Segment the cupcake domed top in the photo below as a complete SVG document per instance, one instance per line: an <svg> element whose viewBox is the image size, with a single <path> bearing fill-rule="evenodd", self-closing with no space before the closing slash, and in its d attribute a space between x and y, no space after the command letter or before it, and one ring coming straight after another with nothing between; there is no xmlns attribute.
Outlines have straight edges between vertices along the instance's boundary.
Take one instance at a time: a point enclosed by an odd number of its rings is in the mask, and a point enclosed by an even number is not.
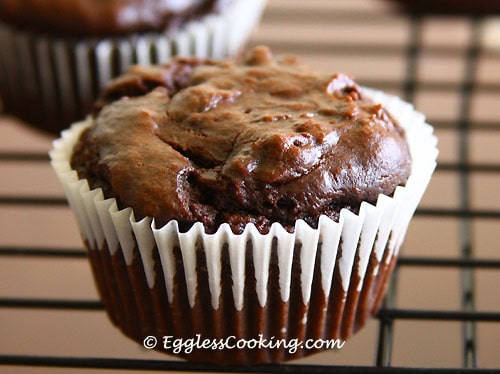
<svg viewBox="0 0 500 374"><path fill-rule="evenodd" d="M261 232L266 232L274 221L291 230L297 219L303 219L314 227L322 213L336 220L342 207L357 212L362 201L375 202L379 194L391 195L397 186L405 184L411 170L411 161L403 130L381 105L369 99L358 85L343 74L326 75L312 70L291 56L276 60L267 47L256 47L244 63L224 61L178 58L166 65L150 67L134 66L127 74L116 79L108 86L96 107L93 126L84 132L74 150L72 164L82 178L88 179L92 188L102 187L106 197L115 197L121 207L132 207L136 217L152 216L159 226L173 219L178 220L182 231L198 221L203 223L207 232L214 232L221 223L229 223L234 232L241 232L247 223L253 222Z"/></svg>

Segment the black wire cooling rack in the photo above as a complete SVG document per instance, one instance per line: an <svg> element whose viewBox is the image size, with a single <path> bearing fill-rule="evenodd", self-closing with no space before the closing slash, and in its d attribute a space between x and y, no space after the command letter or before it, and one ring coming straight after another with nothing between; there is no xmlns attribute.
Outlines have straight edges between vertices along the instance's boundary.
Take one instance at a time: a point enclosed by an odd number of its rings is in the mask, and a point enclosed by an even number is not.
<svg viewBox="0 0 500 374"><path fill-rule="evenodd" d="M500 83L478 83L477 75L479 57L483 52L480 37L481 28L485 19L481 16L466 17L471 33L471 38L463 50L464 70L459 83L452 85L445 83L419 81L417 71L423 47L422 41L427 15L407 15L411 36L404 47L405 71L402 82L370 81L361 83L382 89L400 89L404 98L412 103L419 88L425 87L426 92L449 90L458 90L460 95L458 119L454 121L429 119L435 128L450 130L457 133L458 161L439 164L436 173L444 172L453 173L458 177L459 204L457 208L446 208L432 207L418 209L415 215L424 219L431 217L437 221L452 218L458 220L460 226L457 251L460 255L453 258L443 257L401 257L399 261L383 307L378 315L378 340L375 346L375 361L372 367L283 364L250 367L201 365L182 361L83 357L16 355L3 354L0 349L0 365L109 369L181 371L228 372L299 372L316 373L336 371L349 372L371 371L446 372L452 368L404 368L392 366L392 357L395 323L402 320L423 321L450 321L461 325L461 341L462 369L478 370L476 325L485 322L500 323L500 310L477 311L475 299L476 294L475 275L478 270L488 269L500 273L500 260L476 257L471 224L489 221L500 223L500 212L497 205L490 209L475 209L471 203L471 176L480 173L500 178L500 163L471 163L470 158L470 136L474 131L500 132L500 117L495 121L471 121L472 98L479 89L495 95L500 106ZM454 269L460 273L461 307L455 310L411 309L402 309L395 306L397 275L409 268L445 270ZM37 310L44 309L68 311L76 310L85 311L91 310L104 311L100 301L11 297L0 300L0 308L11 308ZM85 250L72 248L18 247L3 245L0 237L0 258L13 257L24 259L42 258L69 259L85 258ZM0 196L0 206L22 206L51 208L67 204L64 198L17 196ZM36 162L47 163L49 158L44 153L10 152L0 150L0 163ZM383 55L390 52L385 45L348 46L348 53ZM277 41L278 46L284 50L298 48L304 52L324 50L324 43L310 45L301 41L284 43ZM369 22L366 16L346 12L342 22ZM303 16L296 13L282 14L275 9L265 16L270 20L291 16L299 19ZM446 54L455 52L446 48L438 49L434 52ZM328 50L335 50L336 45L328 45ZM0 347L5 343L0 335ZM500 55L496 61L500 65Z"/></svg>

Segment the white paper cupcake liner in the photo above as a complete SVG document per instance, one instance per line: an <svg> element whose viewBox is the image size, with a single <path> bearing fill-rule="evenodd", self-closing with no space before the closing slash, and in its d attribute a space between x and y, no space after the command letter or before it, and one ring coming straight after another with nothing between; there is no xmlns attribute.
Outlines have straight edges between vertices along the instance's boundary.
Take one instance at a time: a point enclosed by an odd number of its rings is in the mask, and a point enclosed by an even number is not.
<svg viewBox="0 0 500 374"><path fill-rule="evenodd" d="M337 223L325 216L321 216L316 230L301 220L296 221L294 233L289 233L278 223L273 224L268 234L262 235L253 224L248 224L242 234L234 235L227 224L222 224L215 234L206 234L201 223L196 223L188 232L180 232L176 220L158 228L150 217L137 222L130 208L118 210L115 199L104 199L101 190L89 190L86 180L79 180L69 163L73 146L82 131L92 123L88 120L74 125L57 140L51 153L52 164L63 187L87 245L99 289L111 318L128 335L139 341L146 334L155 334L191 337L198 333L211 337L236 336L254 338L260 333L285 339L304 339L347 338L364 324L368 317L376 313L408 225L434 170L438 153L433 129L411 105L381 92L365 89L375 102L381 102L405 129L412 160L412 172L405 186L397 187L392 197L380 195L376 204L362 203L358 215L344 208ZM281 361L311 353L303 349L291 355L282 349L216 353L199 350L186 356L190 359L205 362L248 363ZM129 310L120 306L129 303ZM142 321L137 315L145 315Z"/></svg>
<svg viewBox="0 0 500 374"><path fill-rule="evenodd" d="M58 37L27 32L0 23L0 45L3 51L0 55L0 95L5 110L39 128L57 134L69 124L83 117L88 113L98 93L110 79L125 72L131 65L137 63L145 65L166 63L173 56L193 56L203 58L217 58L233 57L241 51L251 32L257 25L267 0L235 0L220 14L206 16L196 21L192 21L177 30L167 33L134 34L130 36L111 38L87 38L79 39Z"/></svg>

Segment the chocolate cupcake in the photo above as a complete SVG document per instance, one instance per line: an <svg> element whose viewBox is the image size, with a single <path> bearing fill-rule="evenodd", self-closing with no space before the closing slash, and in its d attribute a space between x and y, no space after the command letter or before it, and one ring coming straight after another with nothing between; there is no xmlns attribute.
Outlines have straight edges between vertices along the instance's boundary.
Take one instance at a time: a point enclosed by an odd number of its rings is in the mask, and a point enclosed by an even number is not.
<svg viewBox="0 0 500 374"><path fill-rule="evenodd" d="M180 57L163 66L131 68L128 73L107 85L90 119L74 125L55 142L50 158L81 228L98 288L110 318L127 335L140 343L150 336L164 343L163 336L199 343L190 349L177 349L171 344L159 344L156 348L195 361L228 364L280 362L316 352L324 340L349 338L378 310L407 227L435 167L437 153L436 140L423 116L398 98L360 87L344 74L328 75L313 71L291 56L276 61L266 47L257 47L244 63Z"/></svg>
<svg viewBox="0 0 500 374"><path fill-rule="evenodd" d="M151 64L164 63L174 56L194 56L202 58L220 58L234 56L239 52L258 21L266 0L188 0L184 1L164 0L65 0L27 0L15 1L0 1L0 46L3 52L0 56L0 100L6 113L15 115L29 124L52 134L57 134L70 123L82 118L87 114L100 91L110 79L123 73L133 64Z"/></svg>

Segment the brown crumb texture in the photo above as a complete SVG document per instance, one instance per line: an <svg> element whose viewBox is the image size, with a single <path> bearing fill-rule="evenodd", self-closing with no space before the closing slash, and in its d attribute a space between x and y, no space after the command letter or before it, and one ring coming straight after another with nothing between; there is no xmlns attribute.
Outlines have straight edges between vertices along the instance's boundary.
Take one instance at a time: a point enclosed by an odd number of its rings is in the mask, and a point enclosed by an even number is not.
<svg viewBox="0 0 500 374"><path fill-rule="evenodd" d="M207 232L215 232L222 223L228 223L234 232L241 233L247 223L254 223L261 232L266 233L273 222L280 222L291 232L297 219L303 219L314 227L322 213L337 221L341 209L346 208L356 213L362 201L374 203L379 194L391 195L397 185L404 185L410 173L411 161L403 130L381 105L369 99L353 80L342 74L328 75L313 71L293 56L275 60L267 47L256 47L245 62L219 61L179 58L164 66L134 67L125 75L113 81L104 92L96 107L93 126L82 136L73 153L72 164L82 178L88 178L92 187L102 187L106 197L115 197L121 207L132 207L137 218L152 216L160 226L173 219L178 221L182 230L186 230L196 222L202 222Z"/></svg>

